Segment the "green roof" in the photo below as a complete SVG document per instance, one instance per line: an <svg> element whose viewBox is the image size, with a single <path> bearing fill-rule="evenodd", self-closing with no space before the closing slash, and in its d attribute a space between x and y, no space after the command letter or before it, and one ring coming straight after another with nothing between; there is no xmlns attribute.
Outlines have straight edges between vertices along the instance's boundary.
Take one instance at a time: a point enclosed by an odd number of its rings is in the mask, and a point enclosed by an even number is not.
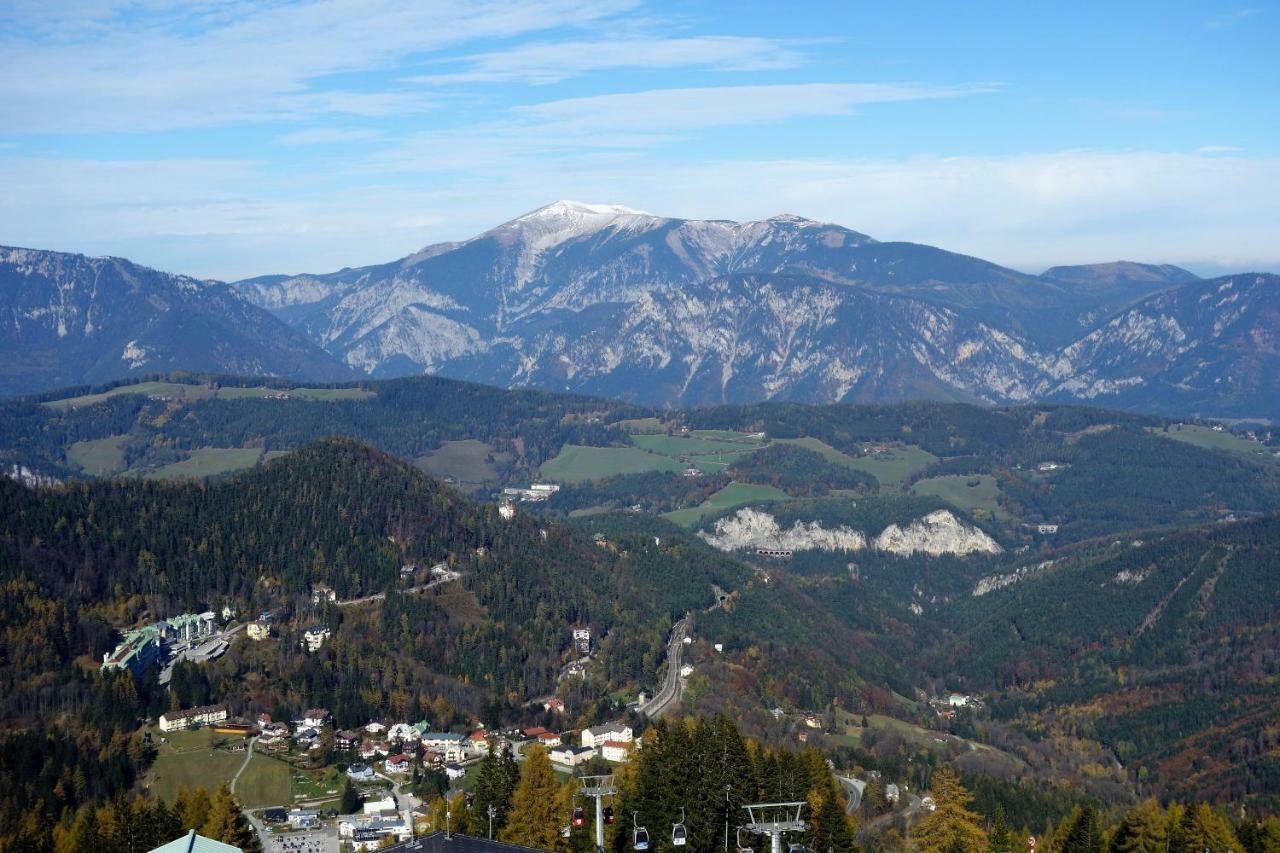
<svg viewBox="0 0 1280 853"><path fill-rule="evenodd" d="M195 830L190 830L187 835L149 851L149 853L244 853L240 848L207 838L196 834Z"/></svg>

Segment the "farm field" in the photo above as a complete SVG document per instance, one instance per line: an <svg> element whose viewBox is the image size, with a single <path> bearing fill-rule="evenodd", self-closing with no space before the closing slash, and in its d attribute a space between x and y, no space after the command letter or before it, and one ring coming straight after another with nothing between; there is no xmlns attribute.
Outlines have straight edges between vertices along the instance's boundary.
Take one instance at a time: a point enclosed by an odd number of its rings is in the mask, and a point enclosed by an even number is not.
<svg viewBox="0 0 1280 853"><path fill-rule="evenodd" d="M146 479L202 478L251 467L257 463L263 454L259 448L203 448L191 452L187 459L172 463L148 472L143 475Z"/></svg>
<svg viewBox="0 0 1280 853"><path fill-rule="evenodd" d="M474 439L444 442L438 449L413 460L417 467L437 478L452 477L461 484L478 484L496 482L499 478L497 470L485 459L492 451L489 445Z"/></svg>
<svg viewBox="0 0 1280 853"><path fill-rule="evenodd" d="M937 461L938 457L912 444L894 447L879 453L873 453L853 460L851 467L867 472L876 477L883 487L899 488L910 475Z"/></svg>
<svg viewBox="0 0 1280 853"><path fill-rule="evenodd" d="M136 394L170 396L191 399L204 399L211 395L211 390L202 385L191 385L169 382L155 381L117 387L101 393L84 395L45 402L44 405L54 408L68 408L94 405L110 398L126 394Z"/></svg>
<svg viewBox="0 0 1280 853"><path fill-rule="evenodd" d="M957 475L928 478L917 481L911 489L911 493L916 495L937 497L963 510L971 512L978 510L988 512L994 517L1008 518L1008 514L998 502L1000 491L998 483L992 475Z"/></svg>
<svg viewBox="0 0 1280 853"><path fill-rule="evenodd" d="M705 516L727 509L767 501L789 500L790 496L773 486L736 483L731 483L714 494L703 504L697 507L673 511L662 515L669 521L687 527L693 526Z"/></svg>
<svg viewBox="0 0 1280 853"><path fill-rule="evenodd" d="M95 440L78 441L68 447L66 453L68 462L86 473L96 476L106 476L121 471L125 464L123 446L128 439L128 435L119 435Z"/></svg>
<svg viewBox="0 0 1280 853"><path fill-rule="evenodd" d="M202 786L212 789L231 778L244 761L244 754L211 748L212 741L209 731L179 732L162 735L157 728L151 732L158 746L156 759L148 772L147 779L151 792L171 802L180 787ZM161 736L166 739L168 743L159 743Z"/></svg>
<svg viewBox="0 0 1280 853"><path fill-rule="evenodd" d="M1183 424L1162 428L1151 428L1151 432L1157 435L1208 449L1218 450L1252 456L1271 456L1271 450L1260 442L1224 430L1220 432L1204 426Z"/></svg>
<svg viewBox="0 0 1280 853"><path fill-rule="evenodd" d="M541 467L542 478L568 483L575 483L602 478L618 474L639 473L650 471L678 471L685 467L672 458L638 448L618 447L596 447L577 445L566 445L556 457L544 463Z"/></svg>
<svg viewBox="0 0 1280 853"><path fill-rule="evenodd" d="M373 397L375 393L357 387L337 388L314 388L304 387L285 389L258 386L244 387L229 386L212 389L202 384L187 384L155 381L117 387L105 392L49 401L43 404L55 408L68 408L93 405L123 394L137 394L163 396L188 401L216 398L227 399L261 398L286 392L290 397L316 401L361 400Z"/></svg>
<svg viewBox="0 0 1280 853"><path fill-rule="evenodd" d="M818 453L830 462L846 465L855 468L859 467L859 459L842 452L819 439L808 436L794 439L776 439L780 443L789 444L813 451Z"/></svg>

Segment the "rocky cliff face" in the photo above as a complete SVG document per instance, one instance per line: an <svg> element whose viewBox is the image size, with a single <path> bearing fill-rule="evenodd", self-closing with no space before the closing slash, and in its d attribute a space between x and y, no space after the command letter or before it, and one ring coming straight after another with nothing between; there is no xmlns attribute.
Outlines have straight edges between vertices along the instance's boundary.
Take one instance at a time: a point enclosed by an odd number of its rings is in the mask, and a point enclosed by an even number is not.
<svg viewBox="0 0 1280 853"><path fill-rule="evenodd" d="M1203 337L1181 340L1158 301L1200 286L1193 275L1176 267L1121 263L1055 268L1038 277L920 244L882 242L839 226L787 215L755 222L679 220L618 206L559 201L463 242L432 246L394 263L329 274L256 279L236 284L239 294L281 317L352 368L377 377L429 372L493 384L577 391L659 405L785 400L862 402L925 397L1007 403L1049 398L1174 410L1185 401L1212 410L1212 393L1187 393L1183 374L1229 374L1230 351L1192 352ZM1254 381L1231 389L1233 403L1280 415L1280 404L1267 401L1260 364ZM1255 311L1238 325L1267 338L1265 311ZM1233 308L1216 302L1204 308L1227 320Z"/></svg>
<svg viewBox="0 0 1280 853"><path fill-rule="evenodd" d="M892 524L872 538L847 526L826 529L819 521L795 521L790 528L782 528L770 513L748 507L715 522L712 532L700 531L699 536L716 548L725 552L758 548L792 550L856 551L869 547L905 556L917 552L933 555L951 554L962 556L979 553L992 554L1002 552L1001 546L979 528L963 523L947 510L938 510L902 526Z"/></svg>

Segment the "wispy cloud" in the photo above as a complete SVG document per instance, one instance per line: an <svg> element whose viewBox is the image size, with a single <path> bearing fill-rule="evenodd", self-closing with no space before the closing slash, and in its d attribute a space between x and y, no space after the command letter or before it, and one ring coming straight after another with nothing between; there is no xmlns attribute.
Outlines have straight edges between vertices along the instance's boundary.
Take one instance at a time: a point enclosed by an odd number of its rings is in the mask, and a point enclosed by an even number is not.
<svg viewBox="0 0 1280 853"><path fill-rule="evenodd" d="M310 145L344 143L368 141L380 138L382 135L379 131L364 129L316 128L288 133L276 137L277 142L288 145Z"/></svg>
<svg viewBox="0 0 1280 853"><path fill-rule="evenodd" d="M1216 16L1211 18L1205 22L1205 27L1209 29L1223 29L1231 27L1257 14L1259 10L1255 8L1242 8L1231 12Z"/></svg>
<svg viewBox="0 0 1280 853"><path fill-rule="evenodd" d="M1195 153L1204 155L1221 154L1231 154L1243 152L1244 148L1230 145L1205 145L1195 149Z"/></svg>
<svg viewBox="0 0 1280 853"><path fill-rule="evenodd" d="M585 40L545 41L516 46L507 50L474 54L461 59L462 70L408 78L406 82L434 85L453 85L461 83L521 81L532 84L551 84L592 72L615 69L649 69L698 68L725 71L758 71L796 68L803 61L798 42L756 37L708 36L683 38L642 38L634 37Z"/></svg>
<svg viewBox="0 0 1280 853"><path fill-rule="evenodd" d="M141 131L303 118L325 114L382 115L411 113L430 106L430 100L402 86L376 89L343 87L332 82L332 76L395 67L410 57L484 38L508 38L563 27L582 26L632 8L637 0L534 0L516 5L491 0L424 3L408 0L310 0L289 4L181 5L164 0L144 6L119 0L89 0L79 14L69 14L57 4L21 3L8 11L8 26L0 40L0 114L22 116L21 132Z"/></svg>

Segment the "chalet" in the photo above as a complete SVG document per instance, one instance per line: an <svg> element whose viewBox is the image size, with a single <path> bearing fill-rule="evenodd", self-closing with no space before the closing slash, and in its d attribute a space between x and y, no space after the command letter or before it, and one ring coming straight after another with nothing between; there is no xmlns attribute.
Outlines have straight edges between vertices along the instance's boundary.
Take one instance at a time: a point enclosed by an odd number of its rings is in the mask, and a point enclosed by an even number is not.
<svg viewBox="0 0 1280 853"><path fill-rule="evenodd" d="M432 767L442 767L446 761L442 753L432 750L424 750L422 757L423 764Z"/></svg>
<svg viewBox="0 0 1280 853"><path fill-rule="evenodd" d="M356 763L349 766L346 771L347 777L355 782L372 782L377 778L375 772L369 765L362 763Z"/></svg>
<svg viewBox="0 0 1280 853"><path fill-rule="evenodd" d="M318 742L320 735L319 731L315 729L307 727L301 727L295 733L293 739L297 745L309 748Z"/></svg>
<svg viewBox="0 0 1280 853"><path fill-rule="evenodd" d="M348 750L353 749L359 746L362 740L362 736L359 732L352 730L343 730L335 733L334 740L334 745L337 750Z"/></svg>
<svg viewBox="0 0 1280 853"><path fill-rule="evenodd" d="M331 630L326 626L317 625L307 628L303 636L302 645L309 652L315 652L320 650L326 641L331 635Z"/></svg>
<svg viewBox="0 0 1280 853"><path fill-rule="evenodd" d="M445 765L444 771L449 780L454 781L460 779L466 775L466 770L461 764L455 763L449 763Z"/></svg>
<svg viewBox="0 0 1280 853"><path fill-rule="evenodd" d="M601 747L606 741L625 742L630 742L634 740L633 729L620 721L584 729L581 733L581 745L593 749Z"/></svg>
<svg viewBox="0 0 1280 853"><path fill-rule="evenodd" d="M378 741L367 738L360 743L359 752L360 757L366 761L371 761L382 755L388 754L388 748L385 742Z"/></svg>
<svg viewBox="0 0 1280 853"><path fill-rule="evenodd" d="M626 761L633 746L633 741L623 741L607 740L600 746L601 757L610 762L619 763Z"/></svg>
<svg viewBox="0 0 1280 853"><path fill-rule="evenodd" d="M543 746L549 748L560 746L562 743L561 735L547 731L538 735L537 740Z"/></svg>
<svg viewBox="0 0 1280 853"><path fill-rule="evenodd" d="M557 713L563 713L565 709L563 700L557 697L552 697L543 703L543 707L545 711Z"/></svg>
<svg viewBox="0 0 1280 853"><path fill-rule="evenodd" d="M392 774L406 774L410 772L412 763L410 756L401 753L394 756L388 757L384 764L387 773Z"/></svg>
<svg viewBox="0 0 1280 853"><path fill-rule="evenodd" d="M375 735L385 733L387 730L387 726L380 722L375 721L371 721L363 728L367 733Z"/></svg>
<svg viewBox="0 0 1280 853"><path fill-rule="evenodd" d="M484 752L488 750L490 745L490 736L484 729L478 729L470 734L467 739L466 745L471 749L478 752Z"/></svg>
<svg viewBox="0 0 1280 853"><path fill-rule="evenodd" d="M821 718L816 714L812 712L806 712L804 716L804 722L807 727L815 729L821 729L823 725Z"/></svg>
<svg viewBox="0 0 1280 853"><path fill-rule="evenodd" d="M201 706L179 711L162 714L159 719L159 727L162 732L170 732L184 730L227 720L228 715L225 703L206 706Z"/></svg>

